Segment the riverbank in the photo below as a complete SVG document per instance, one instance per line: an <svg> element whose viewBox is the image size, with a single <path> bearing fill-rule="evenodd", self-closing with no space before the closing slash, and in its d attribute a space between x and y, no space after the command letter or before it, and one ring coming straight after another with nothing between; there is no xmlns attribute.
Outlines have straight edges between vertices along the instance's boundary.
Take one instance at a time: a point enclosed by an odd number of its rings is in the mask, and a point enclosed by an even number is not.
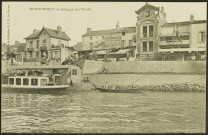
<svg viewBox="0 0 208 135"><path fill-rule="evenodd" d="M180 92L178 91L185 92L205 92L206 90L206 75L190 75L170 74L99 74L95 75L85 75L85 77L88 77L91 83L96 85L101 86L105 85L107 81L109 86L114 86L122 88L120 89L125 89L125 86L129 86L133 85L138 86L138 90L160 91L175 91ZM88 88L90 88L89 86L88 84Z"/></svg>

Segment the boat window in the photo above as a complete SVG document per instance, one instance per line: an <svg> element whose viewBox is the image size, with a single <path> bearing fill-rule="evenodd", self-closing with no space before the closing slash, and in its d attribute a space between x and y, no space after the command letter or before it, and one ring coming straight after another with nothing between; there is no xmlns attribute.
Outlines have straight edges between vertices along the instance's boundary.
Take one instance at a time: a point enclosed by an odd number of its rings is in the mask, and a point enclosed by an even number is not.
<svg viewBox="0 0 208 135"><path fill-rule="evenodd" d="M21 78L16 78L16 85L21 85Z"/></svg>
<svg viewBox="0 0 208 135"><path fill-rule="evenodd" d="M29 85L29 79L28 78L24 78L23 81L23 85Z"/></svg>
<svg viewBox="0 0 208 135"><path fill-rule="evenodd" d="M38 85L38 79L34 79L36 78L32 79L31 80L31 85L34 85L32 86L37 85Z"/></svg>
<svg viewBox="0 0 208 135"><path fill-rule="evenodd" d="M72 70L72 75L77 75L77 70L75 69Z"/></svg>
<svg viewBox="0 0 208 135"><path fill-rule="evenodd" d="M55 83L58 84L60 83L60 76L55 76Z"/></svg>
<svg viewBox="0 0 208 135"><path fill-rule="evenodd" d="M14 85L14 78L9 78L9 83L10 85Z"/></svg>
<svg viewBox="0 0 208 135"><path fill-rule="evenodd" d="M47 79L41 79L40 83L42 86L47 84Z"/></svg>

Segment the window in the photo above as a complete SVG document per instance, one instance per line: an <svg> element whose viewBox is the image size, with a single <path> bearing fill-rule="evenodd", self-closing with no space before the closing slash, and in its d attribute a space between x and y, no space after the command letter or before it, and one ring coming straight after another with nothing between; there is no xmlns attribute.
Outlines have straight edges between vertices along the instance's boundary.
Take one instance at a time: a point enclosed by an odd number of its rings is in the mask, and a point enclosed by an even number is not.
<svg viewBox="0 0 208 135"><path fill-rule="evenodd" d="M146 38L147 36L147 26L143 26L143 38Z"/></svg>
<svg viewBox="0 0 208 135"><path fill-rule="evenodd" d="M90 37L90 41L91 40L94 38Z"/></svg>
<svg viewBox="0 0 208 135"><path fill-rule="evenodd" d="M33 43L33 41L30 41L30 45L34 44Z"/></svg>
<svg viewBox="0 0 208 135"><path fill-rule="evenodd" d="M153 25L150 25L149 28L149 37L153 37Z"/></svg>
<svg viewBox="0 0 208 135"><path fill-rule="evenodd" d="M132 40L129 40L129 46L132 46L133 44Z"/></svg>
<svg viewBox="0 0 208 135"><path fill-rule="evenodd" d="M125 45L125 40L122 40L121 43L121 47L124 47Z"/></svg>
<svg viewBox="0 0 208 135"><path fill-rule="evenodd" d="M77 75L77 70L75 69L72 70L72 75Z"/></svg>
<svg viewBox="0 0 208 135"><path fill-rule="evenodd" d="M52 58L60 58L60 51L55 51L53 52L52 53Z"/></svg>
<svg viewBox="0 0 208 135"><path fill-rule="evenodd" d="M10 85L14 85L14 78L9 78L9 83Z"/></svg>
<svg viewBox="0 0 208 135"><path fill-rule="evenodd" d="M42 34L45 35L45 32Z"/></svg>
<svg viewBox="0 0 208 135"><path fill-rule="evenodd" d="M147 42L143 42L143 52L147 52Z"/></svg>
<svg viewBox="0 0 208 135"><path fill-rule="evenodd" d="M122 33L122 36L125 36L126 32L124 30Z"/></svg>
<svg viewBox="0 0 208 135"><path fill-rule="evenodd" d="M29 79L27 78L23 78L23 85L29 85Z"/></svg>
<svg viewBox="0 0 208 135"><path fill-rule="evenodd" d="M92 50L93 48L93 43L88 44L90 45L90 49Z"/></svg>
<svg viewBox="0 0 208 135"><path fill-rule="evenodd" d="M199 32L199 42L204 42L205 40L205 32Z"/></svg>
<svg viewBox="0 0 208 135"><path fill-rule="evenodd" d="M46 43L46 39L45 39L41 42Z"/></svg>
<svg viewBox="0 0 208 135"><path fill-rule="evenodd" d="M102 36L102 39L104 39L104 36Z"/></svg>
<svg viewBox="0 0 208 135"><path fill-rule="evenodd" d="M31 85L35 86L38 85L38 79L31 79Z"/></svg>
<svg viewBox="0 0 208 135"><path fill-rule="evenodd" d="M39 47L39 40L35 41L37 42L37 44L36 48L38 49Z"/></svg>
<svg viewBox="0 0 208 135"><path fill-rule="evenodd" d="M149 44L149 50L150 52L153 51L153 41L150 41Z"/></svg>
<svg viewBox="0 0 208 135"><path fill-rule="evenodd" d="M16 85L21 85L21 78L16 78Z"/></svg>
<svg viewBox="0 0 208 135"><path fill-rule="evenodd" d="M40 86L47 85L47 79L41 79L40 84L42 85Z"/></svg>

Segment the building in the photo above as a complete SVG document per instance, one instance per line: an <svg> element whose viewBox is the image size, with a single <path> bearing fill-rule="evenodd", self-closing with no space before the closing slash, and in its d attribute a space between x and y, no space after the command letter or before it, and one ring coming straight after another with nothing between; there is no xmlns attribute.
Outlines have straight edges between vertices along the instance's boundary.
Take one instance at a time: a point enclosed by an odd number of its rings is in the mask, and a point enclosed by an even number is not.
<svg viewBox="0 0 208 135"><path fill-rule="evenodd" d="M194 16L192 14L189 21L179 22L174 22L168 23L166 20L166 15L164 7L156 7L147 3L144 6L134 12L137 14L137 18L136 27L128 27L120 28L119 23L117 24L115 29L92 31L91 28L87 28L87 33L82 36L82 54L91 58L95 57L95 59L103 58L108 57L114 58L131 57L135 57L139 60L197 60L204 59L206 51L206 28L207 20L194 20Z"/></svg>
<svg viewBox="0 0 208 135"><path fill-rule="evenodd" d="M37 61L42 58L53 60L58 60L60 64L61 63L67 58L70 57L71 48L69 47L69 43L70 39L65 32L62 31L62 27L60 26L58 26L56 30L43 27L41 30L41 31L34 29L32 34L24 39L26 39L26 57L27 59L36 58Z"/></svg>
<svg viewBox="0 0 208 135"><path fill-rule="evenodd" d="M127 54L131 56L129 57L135 57L136 43L135 35L136 33L136 27L126 27L120 28L119 22L118 22L115 29L102 30L94 31L93 32L91 28L87 28L87 33L82 36L82 54L86 56L90 56L90 58L93 58L93 56L97 57L98 59L100 58L102 59L108 57L112 58L113 57L117 57L119 58L123 53L124 55L125 58ZM114 53L115 51L120 51L118 50L123 50L123 52L122 54L118 53ZM113 52L111 56L111 54L112 50ZM124 50L125 48L125 52Z"/></svg>
<svg viewBox="0 0 208 135"><path fill-rule="evenodd" d="M162 56L162 60L198 60L203 59L204 56L205 58L206 46L206 36L205 38L206 32L206 25L207 21L205 20L194 20L194 16L192 14L189 21L181 22L165 23L165 24L161 26L161 32L159 46L159 52Z"/></svg>
<svg viewBox="0 0 208 135"><path fill-rule="evenodd" d="M141 60L153 60L157 56L158 50L158 46L159 42L158 37L160 32L161 24L162 26L165 22L166 24L166 14L163 7L161 9L158 7L153 6L149 4L146 1L146 4L138 10L134 12L137 14L136 30L137 29L136 37L137 53L137 58Z"/></svg>

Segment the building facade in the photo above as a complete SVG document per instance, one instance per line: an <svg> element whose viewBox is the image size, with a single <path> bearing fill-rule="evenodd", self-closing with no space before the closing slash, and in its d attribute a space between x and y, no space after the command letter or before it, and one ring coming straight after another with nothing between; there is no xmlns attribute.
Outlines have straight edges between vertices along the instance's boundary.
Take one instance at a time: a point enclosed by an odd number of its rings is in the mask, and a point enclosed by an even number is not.
<svg viewBox="0 0 208 135"><path fill-rule="evenodd" d="M166 23L162 26L161 27L161 32L159 46L159 52L162 56L162 60L199 60L204 59L206 51L206 25L207 21L205 20L194 20L194 16L192 14L189 21L181 22Z"/></svg>
<svg viewBox="0 0 208 135"><path fill-rule="evenodd" d="M116 53L117 54L124 56L123 53L117 53L111 50L117 49L117 51L124 49L130 49L129 53L125 53L125 56L129 55L137 58L137 60L195 60L199 60L205 56L206 52L206 30L207 20L194 20L194 16L192 14L189 21L179 22L174 22L168 23L166 20L166 15L164 7L156 7L147 3L144 6L134 12L137 14L137 18L136 27L128 27L120 28L119 24L116 25L116 29L93 31L89 28L87 29L87 33L82 36L82 49L86 55L102 55L102 57L107 54L111 54L111 57L117 57Z"/></svg>
<svg viewBox="0 0 208 135"><path fill-rule="evenodd" d="M113 55L111 55L111 51L114 50L130 49L127 51L123 53L130 55L131 57L135 57L136 43L135 35L136 33L136 27L126 27L120 28L119 22L118 22L115 29L104 30L96 31L92 31L91 28L87 28L87 33L82 36L82 51L85 52L89 52L84 54L89 55L95 55L99 57L100 58L104 58L107 54L108 56L109 57L113 57Z"/></svg>
<svg viewBox="0 0 208 135"><path fill-rule="evenodd" d="M32 34L24 39L26 39L26 57L27 59L34 58L44 58L52 60L56 59L62 63L65 59L69 57L69 51L71 51L69 47L69 43L70 39L65 32L62 31L62 27L58 25L57 30L56 30L43 27L41 31L34 29Z"/></svg>
<svg viewBox="0 0 208 135"><path fill-rule="evenodd" d="M161 9L158 7L153 6L146 3L144 6L139 9L140 10L135 11L137 15L136 29L137 29L136 39L137 49L137 58L141 60L150 60L155 58L158 52L158 46L159 42L158 37L160 32L161 24L162 26L165 22L166 24L166 14L163 7Z"/></svg>

